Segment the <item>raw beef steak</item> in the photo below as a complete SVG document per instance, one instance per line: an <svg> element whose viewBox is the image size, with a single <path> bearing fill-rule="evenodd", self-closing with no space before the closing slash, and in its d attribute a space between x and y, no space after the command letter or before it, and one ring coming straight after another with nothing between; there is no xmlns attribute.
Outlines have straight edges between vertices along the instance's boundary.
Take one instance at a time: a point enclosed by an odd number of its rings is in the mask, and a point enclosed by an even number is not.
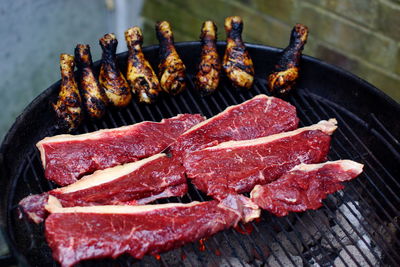
<svg viewBox="0 0 400 267"><path fill-rule="evenodd" d="M183 196L187 191L187 185L183 166L177 161L168 157L164 154L158 154L151 157L138 161L98 171L90 175L84 177L73 184L44 193L40 195L32 195L25 198L19 203L23 210L33 222L40 223L46 216L44 205L50 195L57 197L64 207L103 205L126 205L145 204L160 198L164 198L174 196Z"/></svg>
<svg viewBox="0 0 400 267"><path fill-rule="evenodd" d="M45 221L45 233L46 239L53 253L53 257L64 266L71 266L82 260L109 257L116 258L122 254L127 253L136 258L140 259L146 254L157 254L212 235L219 231L236 225L241 218L235 213L219 205L218 201L200 202L194 202L187 204L170 204L135 206L102 206L84 207L62 208L54 197L50 197L47 208L51 214ZM256 216L260 216L258 210Z"/></svg>
<svg viewBox="0 0 400 267"><path fill-rule="evenodd" d="M318 163L326 160L330 145L331 135L337 127L335 118L328 121L321 121L317 124L292 131L255 139L251 140L235 141L230 141L211 147L189 153L184 159L184 165L187 175L198 189L220 200L230 193L239 193L250 192L255 185L268 183L278 178L284 173L300 163Z"/></svg>
<svg viewBox="0 0 400 267"><path fill-rule="evenodd" d="M45 177L50 180L60 185L64 186L75 182L82 176L93 172L99 170L134 161L154 155L162 151L177 139L177 137L195 125L204 120L203 117L197 114L182 114L172 118L165 119L160 122L152 122L148 121L113 129L105 129L90 133L78 135L61 135L45 138L36 144L41 154L42 163L45 170Z"/></svg>
<svg viewBox="0 0 400 267"><path fill-rule="evenodd" d="M197 150L209 146L215 145L222 142L233 140L247 140L292 130L297 129L299 120L296 115L296 108L287 102L275 97L269 97L265 95L259 95L238 105L228 107L227 109L217 115L198 124L194 127L182 134L170 148L173 155L179 158L188 152Z"/></svg>
<svg viewBox="0 0 400 267"><path fill-rule="evenodd" d="M301 164L295 167L277 180L264 186L258 185L251 191L251 197L254 202L262 208L278 216L286 216L290 212L301 212L310 209L319 209L322 205L322 200L326 198L328 194L333 193L344 188L341 182L350 180L358 176L362 171L363 165L350 160L339 160L317 164Z"/></svg>

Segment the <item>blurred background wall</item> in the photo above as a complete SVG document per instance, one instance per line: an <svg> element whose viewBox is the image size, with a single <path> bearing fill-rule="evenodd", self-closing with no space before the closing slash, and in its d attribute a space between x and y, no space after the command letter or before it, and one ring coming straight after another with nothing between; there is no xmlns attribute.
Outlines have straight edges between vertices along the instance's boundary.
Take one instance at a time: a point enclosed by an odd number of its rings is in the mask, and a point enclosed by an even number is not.
<svg viewBox="0 0 400 267"><path fill-rule="evenodd" d="M279 47L283 47L287 45L291 29L296 22L307 24L310 30L309 38L304 53L321 59L346 69L367 80L400 102L400 0L205 0L201 1L173 0L169 1L155 0L148 0L144 2L142 13L145 32L145 44L154 44L156 41L153 28L156 20L165 19L172 22L176 41L197 40L202 22L207 19L213 19L219 28L219 37L222 41L225 37L223 25L224 17L232 15L241 15L244 20L244 32L243 36L245 41Z"/></svg>

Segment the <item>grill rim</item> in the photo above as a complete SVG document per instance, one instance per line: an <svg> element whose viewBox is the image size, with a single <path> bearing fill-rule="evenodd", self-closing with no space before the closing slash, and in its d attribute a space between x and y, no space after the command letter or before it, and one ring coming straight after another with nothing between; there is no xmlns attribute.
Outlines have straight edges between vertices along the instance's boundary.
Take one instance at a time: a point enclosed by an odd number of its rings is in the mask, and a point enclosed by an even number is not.
<svg viewBox="0 0 400 267"><path fill-rule="evenodd" d="M7 169L6 162L8 154L14 139L18 137L20 130L26 130L26 122L31 112L38 110L39 103L51 101L57 93L60 83L60 79L41 93L29 104L17 118L4 138L0 148L0 188L5 191L1 200L0 215L0 228L3 232L11 253L21 265L28 265L25 255L21 251L17 244L11 241L10 234L6 224L10 223L10 210L11 197L16 189L12 187L23 169L24 164L20 164L18 170L14 170L14 175L9 175L12 173L11 168ZM360 89L371 94L386 103L383 108L390 109L396 112L400 112L400 105L393 99L371 84L355 75L339 67L330 64L313 57L302 55L302 64L314 64L321 67L326 68L326 71L337 74L352 80L359 85ZM261 50L278 55L283 49L257 44L252 44L246 43L246 47L250 50ZM181 42L175 44L178 51L183 48L199 48L201 43L197 42ZM154 45L143 48L145 54L151 52L158 51L158 45ZM119 62L127 56L127 51L117 55ZM218 42L219 49L224 49L226 42ZM94 63L95 70L100 64L100 60ZM18 164L11 164L15 168ZM256 72L257 77L261 77ZM400 137L394 136L395 139ZM49 107L44 108L49 110ZM7 179L5 177L12 177ZM45 129L47 132L49 129Z"/></svg>

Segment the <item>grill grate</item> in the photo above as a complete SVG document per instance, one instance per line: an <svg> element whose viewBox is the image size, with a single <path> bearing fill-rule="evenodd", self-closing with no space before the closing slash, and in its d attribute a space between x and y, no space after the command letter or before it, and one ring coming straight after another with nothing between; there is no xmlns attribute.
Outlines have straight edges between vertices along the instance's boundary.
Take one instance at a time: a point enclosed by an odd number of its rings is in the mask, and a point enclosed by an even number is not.
<svg viewBox="0 0 400 267"><path fill-rule="evenodd" d="M373 113L369 118L363 120L340 106L308 91L307 88L300 88L289 97L288 101L296 106L302 125L309 125L331 117L337 118L339 127L333 138L329 159L334 160L342 158L352 159L365 164L365 170L359 178L347 184L346 189L331 196L326 200L320 210L295 214L282 218L275 217L264 212L260 220L246 225L240 224L236 230L232 229L217 234L201 243L193 243L155 257L146 255L142 261L135 260L128 256L122 256L115 260L108 259L82 262L79 266L96 266L130 265L145 266L151 265L174 266L252 266L279 265L330 266L341 261L342 266L381 265L397 265L400 259L400 241L397 235L400 231L398 223L400 197L394 192L399 192L400 186L393 173L374 151L374 145L387 147L393 156L390 160L400 164L400 144ZM112 128L135 123L146 120L158 121L165 117L171 117L181 113L199 113L207 117L211 117L231 105L240 103L260 93L268 94L262 80L257 79L253 90L246 92L233 91L224 81L219 90L211 96L201 98L194 91L190 76L189 90L176 97L162 97L155 105L149 106L132 102L126 109L109 111L103 120L84 123L77 133L85 133L104 128ZM29 194L35 194L47 191L56 187L44 178L38 151L33 146L24 161L12 188L18 189L10 194L8 226L10 230L12 241L20 246L23 253L32 265L58 266L52 259L50 250L44 241L43 226L32 225L25 219L18 219L18 201ZM157 203L203 201L210 199L191 185L189 193L181 198L174 197L166 200L159 200ZM54 135L51 129L47 135Z"/></svg>

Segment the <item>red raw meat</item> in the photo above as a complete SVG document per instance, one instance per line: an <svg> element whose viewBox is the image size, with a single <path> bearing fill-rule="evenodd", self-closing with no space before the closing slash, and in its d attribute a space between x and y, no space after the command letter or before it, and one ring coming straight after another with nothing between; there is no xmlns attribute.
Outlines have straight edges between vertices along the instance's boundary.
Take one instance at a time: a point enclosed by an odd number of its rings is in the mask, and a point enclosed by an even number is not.
<svg viewBox="0 0 400 267"><path fill-rule="evenodd" d="M350 160L339 160L318 164L301 164L295 167L277 180L266 185L258 185L251 191L251 199L260 207L278 216L285 216L290 212L301 212L310 209L319 209L322 205L322 201L328 195L344 188L341 182L350 180L358 176L362 171L363 165Z"/></svg>
<svg viewBox="0 0 400 267"><path fill-rule="evenodd" d="M251 140L237 141L231 141L219 144L219 145L188 153L184 159L184 165L187 175L198 189L217 199L222 200L227 194L250 192L255 185L268 183L278 178L284 173L300 163L316 163L325 161L329 150L331 137L330 136L337 127L335 118L328 121L322 121L317 124L292 131Z"/></svg>
<svg viewBox="0 0 400 267"><path fill-rule="evenodd" d="M58 184L63 186L74 183L82 176L93 172L99 170L134 161L154 155L162 151L175 141L178 136L200 122L205 118L197 114L182 114L172 118L165 119L158 123L148 121L113 129L105 129L90 133L78 135L61 135L45 138L36 144L40 152L46 178Z"/></svg>
<svg viewBox="0 0 400 267"><path fill-rule="evenodd" d="M179 157L183 156L187 152L193 151L227 141L234 140L247 140L297 129L299 120L296 115L296 108L287 102L275 97L269 97L265 95L259 95L238 105L228 107L227 109L215 116L200 123L180 136L170 149L174 156Z"/></svg>
<svg viewBox="0 0 400 267"><path fill-rule="evenodd" d="M23 199L19 204L32 221L36 223L41 223L46 216L44 205L47 201L49 195L54 196L60 200L61 204L65 207L103 205L126 205L145 204L160 198L164 198L174 196L182 196L187 193L187 185L183 167L180 163L164 154L158 154L151 157L138 161L98 171L90 175L84 177L73 184L44 193L40 195L32 195Z"/></svg>
<svg viewBox="0 0 400 267"><path fill-rule="evenodd" d="M140 259L146 254L157 254L212 235L220 231L236 225L241 218L237 214L222 206L217 201L201 202L193 202L189 204L169 204L138 206L104 206L61 208L54 197L50 197L49 203L46 207L51 213L45 222L45 233L46 239L53 253L53 257L64 266L71 266L82 260L109 257L115 258L122 254L127 253L136 258ZM254 216L259 217L259 210L257 210Z"/></svg>

